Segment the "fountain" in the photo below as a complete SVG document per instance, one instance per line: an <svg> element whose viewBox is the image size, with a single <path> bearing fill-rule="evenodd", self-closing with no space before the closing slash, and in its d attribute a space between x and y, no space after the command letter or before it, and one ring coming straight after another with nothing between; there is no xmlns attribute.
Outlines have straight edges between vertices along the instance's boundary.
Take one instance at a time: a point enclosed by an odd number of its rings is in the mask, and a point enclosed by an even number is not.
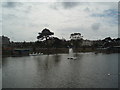
<svg viewBox="0 0 120 90"><path fill-rule="evenodd" d="M73 49L71 48L69 48L69 55L72 56L73 56Z"/></svg>
<svg viewBox="0 0 120 90"><path fill-rule="evenodd" d="M69 48L69 54L70 58L69 56L68 59L75 60L76 60L76 57L73 56L73 49L71 48Z"/></svg>

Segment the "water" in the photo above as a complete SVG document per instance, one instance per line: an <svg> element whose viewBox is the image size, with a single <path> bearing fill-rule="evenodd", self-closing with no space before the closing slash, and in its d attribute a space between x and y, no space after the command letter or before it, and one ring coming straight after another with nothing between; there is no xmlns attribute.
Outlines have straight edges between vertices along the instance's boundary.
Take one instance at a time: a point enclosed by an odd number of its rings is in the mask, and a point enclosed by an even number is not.
<svg viewBox="0 0 120 90"><path fill-rule="evenodd" d="M49 55L32 56L20 57L13 57L3 58L2 64L3 70L2 74L3 78L3 85L2 83L3 88L117 88L118 86L118 54L106 54L98 53L100 54L88 53L77 53L79 54L72 53L74 54L72 55L77 57L77 60L72 60L66 59L71 55L67 54ZM110 75L107 74L111 73L110 74Z"/></svg>

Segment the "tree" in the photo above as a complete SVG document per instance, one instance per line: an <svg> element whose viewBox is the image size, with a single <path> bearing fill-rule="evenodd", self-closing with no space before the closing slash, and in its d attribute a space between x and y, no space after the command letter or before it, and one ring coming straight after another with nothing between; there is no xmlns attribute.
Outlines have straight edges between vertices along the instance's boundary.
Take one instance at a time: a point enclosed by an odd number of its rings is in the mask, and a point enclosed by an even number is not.
<svg viewBox="0 0 120 90"><path fill-rule="evenodd" d="M82 44L83 36L82 37L80 33L74 33L70 35L70 38L72 43L75 48L77 48Z"/></svg>
<svg viewBox="0 0 120 90"><path fill-rule="evenodd" d="M112 41L111 37L106 37L106 38L102 40L105 42L111 42Z"/></svg>
<svg viewBox="0 0 120 90"><path fill-rule="evenodd" d="M103 47L108 47L112 46L112 41L114 41L110 38L112 37L106 37L106 38L102 40L104 44L103 43Z"/></svg>
<svg viewBox="0 0 120 90"><path fill-rule="evenodd" d="M82 34L81 33L74 33L70 35L70 39L73 40L80 40L84 37L80 35Z"/></svg>
<svg viewBox="0 0 120 90"><path fill-rule="evenodd" d="M41 40L46 39L46 45L48 50L46 51L49 51L48 39L49 39L51 35L54 35L54 33L50 31L51 30L44 28L46 29L43 29L41 33L37 33L40 35L36 37L38 38L36 39ZM48 53L49 55L49 52Z"/></svg>
<svg viewBox="0 0 120 90"><path fill-rule="evenodd" d="M43 40L45 38L47 41L51 35L54 35L54 33L50 31L51 30L44 28L46 29L43 29L41 33L37 33L40 35L36 37L38 38L36 39Z"/></svg>

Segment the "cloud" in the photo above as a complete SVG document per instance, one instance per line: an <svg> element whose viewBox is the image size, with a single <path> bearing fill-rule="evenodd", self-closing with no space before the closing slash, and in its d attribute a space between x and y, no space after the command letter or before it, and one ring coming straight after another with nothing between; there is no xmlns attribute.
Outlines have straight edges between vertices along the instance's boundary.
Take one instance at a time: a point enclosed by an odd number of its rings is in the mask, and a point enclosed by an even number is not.
<svg viewBox="0 0 120 90"><path fill-rule="evenodd" d="M55 2L51 5L50 6L51 8L57 10L60 8L67 9L71 9L76 7L80 5L80 2Z"/></svg>
<svg viewBox="0 0 120 90"><path fill-rule="evenodd" d="M86 12L90 12L90 10L87 6L84 10Z"/></svg>
<svg viewBox="0 0 120 90"><path fill-rule="evenodd" d="M64 8L66 9L70 9L75 7L79 5L79 2L63 2L61 3Z"/></svg>
<svg viewBox="0 0 120 90"><path fill-rule="evenodd" d="M8 14L3 16L2 15L3 20L6 19L10 19L12 20L18 17L13 14Z"/></svg>
<svg viewBox="0 0 120 90"><path fill-rule="evenodd" d="M116 9L109 9L107 10L102 11L104 12L98 13L92 13L91 16L96 17L110 17L117 18L118 12Z"/></svg>
<svg viewBox="0 0 120 90"><path fill-rule="evenodd" d="M117 23L115 23L117 20L117 7L114 6L117 4L113 3L92 3L64 2L43 3L34 2L28 3L24 2L26 3L22 3L22 6L20 6L15 3L14 4L16 5L10 5L12 8L4 8L4 9L2 13L3 17L3 34L7 35L9 38L10 36L13 41L25 41L23 40L31 41L29 40L35 41L37 36L38 32L45 28L45 27L48 28L55 33L55 37L56 36L59 38L63 37L67 39L69 39L71 33L78 32L82 34L86 39L98 39L103 38L108 35L112 37L116 36L118 31L117 28ZM9 32L13 32L15 34L13 34ZM19 36L23 36L22 38ZM11 37L13 36L14 38ZM26 34L27 32L27 36Z"/></svg>
<svg viewBox="0 0 120 90"><path fill-rule="evenodd" d="M100 21L98 22L108 23L110 25L117 25L118 23L118 11L116 7L116 9L108 8L110 9L106 8L108 9L103 9L103 11L99 12L98 11L100 10L92 12L90 15L92 17L97 19L98 17Z"/></svg>
<svg viewBox="0 0 120 90"><path fill-rule="evenodd" d="M101 26L100 23L93 23L95 24L91 24L93 25L91 26L93 30L99 30L100 26Z"/></svg>
<svg viewBox="0 0 120 90"><path fill-rule="evenodd" d="M2 5L3 7L10 8L14 8L20 5L22 5L22 3L18 2L3 2Z"/></svg>

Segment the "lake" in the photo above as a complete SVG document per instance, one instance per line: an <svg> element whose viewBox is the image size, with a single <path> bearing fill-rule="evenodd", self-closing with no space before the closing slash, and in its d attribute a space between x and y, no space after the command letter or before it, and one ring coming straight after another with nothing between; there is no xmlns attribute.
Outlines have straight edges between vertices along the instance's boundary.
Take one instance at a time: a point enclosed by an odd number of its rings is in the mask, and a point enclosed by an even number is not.
<svg viewBox="0 0 120 90"><path fill-rule="evenodd" d="M67 58L72 56L70 54L44 55L35 56L15 57L7 57L2 59L2 87L5 88L118 88L118 55L120 54L108 54L100 53L96 54L92 53L72 53L74 54L72 55L77 57L76 60L70 59Z"/></svg>

